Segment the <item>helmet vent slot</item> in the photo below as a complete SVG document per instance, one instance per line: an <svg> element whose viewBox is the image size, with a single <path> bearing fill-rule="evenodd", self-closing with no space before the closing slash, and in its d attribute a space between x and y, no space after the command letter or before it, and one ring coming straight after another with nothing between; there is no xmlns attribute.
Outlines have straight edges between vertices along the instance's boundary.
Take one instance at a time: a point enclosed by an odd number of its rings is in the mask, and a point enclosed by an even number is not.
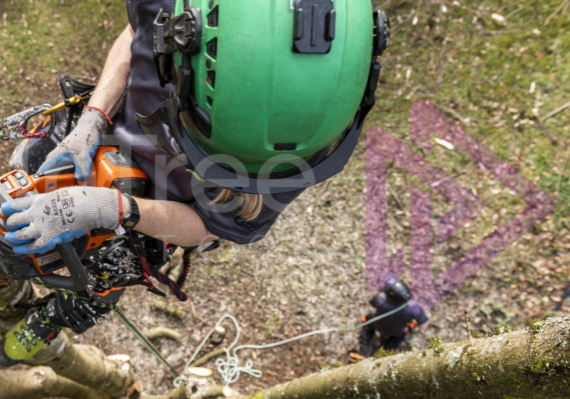
<svg viewBox="0 0 570 399"><path fill-rule="evenodd" d="M206 82L213 88L215 88L215 72L214 70L211 70L207 71L207 77Z"/></svg>
<svg viewBox="0 0 570 399"><path fill-rule="evenodd" d="M211 12L208 16L208 27L218 27L219 13L219 8L217 5Z"/></svg>
<svg viewBox="0 0 570 399"><path fill-rule="evenodd" d="M217 57L217 38L215 38L213 39L207 43L206 48L207 46L207 54L212 58L215 60Z"/></svg>
<svg viewBox="0 0 570 399"><path fill-rule="evenodd" d="M208 96L207 97L207 102L210 107L214 106L213 105L213 101L212 97Z"/></svg>
<svg viewBox="0 0 570 399"><path fill-rule="evenodd" d="M276 143L274 146L274 150L277 151L292 151L296 150L297 146L297 143Z"/></svg>

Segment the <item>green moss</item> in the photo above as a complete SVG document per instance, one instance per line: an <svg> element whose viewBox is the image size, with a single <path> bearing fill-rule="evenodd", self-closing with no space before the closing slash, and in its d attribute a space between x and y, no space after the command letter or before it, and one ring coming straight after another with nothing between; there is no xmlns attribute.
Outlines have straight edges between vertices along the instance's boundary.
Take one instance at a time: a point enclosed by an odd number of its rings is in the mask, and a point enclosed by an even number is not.
<svg viewBox="0 0 570 399"><path fill-rule="evenodd" d="M373 356L374 359L380 359L385 357L392 356L398 352L395 350L385 350L384 348L380 348Z"/></svg>
<svg viewBox="0 0 570 399"><path fill-rule="evenodd" d="M518 329L506 326L504 327L495 327L492 332L493 335L500 335L516 331Z"/></svg>
<svg viewBox="0 0 570 399"><path fill-rule="evenodd" d="M548 374L553 368L555 366L546 359L540 357L535 359L532 363L530 363L525 366L525 370L531 373L536 374Z"/></svg>
<svg viewBox="0 0 570 399"><path fill-rule="evenodd" d="M428 340L428 344L429 348L434 350L436 356L441 356L441 355L444 351L443 344L442 346L443 341L439 335L435 335L435 336L429 339Z"/></svg>
<svg viewBox="0 0 570 399"><path fill-rule="evenodd" d="M536 334L540 333L545 330L544 329L546 325L545 321L542 321L533 319L529 319L526 323L527 326L529 330L532 334Z"/></svg>
<svg viewBox="0 0 570 399"><path fill-rule="evenodd" d="M476 372L472 372L474 373L471 373L471 378L472 376L473 381L477 382L481 382L485 381L485 377L480 374Z"/></svg>

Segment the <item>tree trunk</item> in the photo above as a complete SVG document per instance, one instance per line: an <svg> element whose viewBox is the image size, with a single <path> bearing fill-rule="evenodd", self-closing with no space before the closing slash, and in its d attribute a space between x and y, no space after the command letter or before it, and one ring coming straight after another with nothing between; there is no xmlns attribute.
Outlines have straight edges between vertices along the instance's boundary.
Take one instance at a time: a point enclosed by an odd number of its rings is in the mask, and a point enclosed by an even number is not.
<svg viewBox="0 0 570 399"><path fill-rule="evenodd" d="M37 399L57 397L63 397L73 399L110 399L104 392L92 389L84 386L66 378L58 375L50 367L35 367L27 370L3 370L0 374L0 399Z"/></svg>
<svg viewBox="0 0 570 399"><path fill-rule="evenodd" d="M343 367L298 379L249 396L250 399L300 399L375 398L390 399L403 398L470 399L479 397L488 399L501 398L533 399L570 397L570 365L569 361L570 343L569 331L570 317L563 317L532 324L528 329L465 342L442 344L436 344L434 349L399 354L378 359L370 358L351 366Z"/></svg>
<svg viewBox="0 0 570 399"><path fill-rule="evenodd" d="M38 355L46 355L50 352L40 352L26 362L27 364L49 366L59 375L88 387L104 391L110 398L120 397L128 387L135 382L129 370L125 370L121 369L121 365L114 361L108 359L103 352L94 346L88 345L76 345L70 342L69 338L62 332L60 335L65 342L61 353L57 353L55 357L50 358L46 356L39 357ZM53 342L51 346L55 346Z"/></svg>

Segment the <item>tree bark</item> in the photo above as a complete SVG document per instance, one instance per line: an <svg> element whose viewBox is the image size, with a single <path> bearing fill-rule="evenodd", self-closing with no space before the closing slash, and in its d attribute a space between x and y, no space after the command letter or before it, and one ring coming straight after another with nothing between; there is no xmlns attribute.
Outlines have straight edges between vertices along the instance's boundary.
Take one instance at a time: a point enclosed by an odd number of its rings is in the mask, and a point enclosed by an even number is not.
<svg viewBox="0 0 570 399"><path fill-rule="evenodd" d="M92 389L84 386L66 378L58 375L50 367L35 367L27 370L3 370L0 374L0 399L37 399L57 397L61 397L73 399L110 399L104 392Z"/></svg>
<svg viewBox="0 0 570 399"><path fill-rule="evenodd" d="M94 346L88 345L74 345L63 332L60 336L64 337L65 343L64 350L54 358L38 358L38 354L25 363L32 365L41 365L51 367L57 374L90 388L101 390L107 395L112 398L120 397L128 387L135 382L130 371L121 369L121 365L117 362L108 359L104 353Z"/></svg>
<svg viewBox="0 0 570 399"><path fill-rule="evenodd" d="M569 331L570 317L563 317L532 324L529 329L465 342L442 344L433 349L399 354L378 359L370 358L351 366L343 367L298 379L249 396L250 399L303 399L372 398L393 399L426 398L443 399L502 398L533 399L570 397L570 365L569 361L570 343Z"/></svg>

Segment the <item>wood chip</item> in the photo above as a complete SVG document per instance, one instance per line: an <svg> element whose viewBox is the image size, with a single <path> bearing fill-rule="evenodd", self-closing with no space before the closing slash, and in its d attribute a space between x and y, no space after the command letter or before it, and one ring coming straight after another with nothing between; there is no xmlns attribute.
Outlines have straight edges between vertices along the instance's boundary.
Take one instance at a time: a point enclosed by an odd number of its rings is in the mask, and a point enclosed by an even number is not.
<svg viewBox="0 0 570 399"><path fill-rule="evenodd" d="M212 375L213 373L211 369L200 367L188 367L186 370L188 374L189 374L200 377L208 377Z"/></svg>
<svg viewBox="0 0 570 399"><path fill-rule="evenodd" d="M435 142L441 146L448 149L449 150L453 150L454 148L453 144L445 140L437 138L434 138Z"/></svg>
<svg viewBox="0 0 570 399"><path fill-rule="evenodd" d="M122 362L128 362L132 359L131 358L129 355L121 354L114 354L116 355L111 355L106 357L110 360L116 360Z"/></svg>

